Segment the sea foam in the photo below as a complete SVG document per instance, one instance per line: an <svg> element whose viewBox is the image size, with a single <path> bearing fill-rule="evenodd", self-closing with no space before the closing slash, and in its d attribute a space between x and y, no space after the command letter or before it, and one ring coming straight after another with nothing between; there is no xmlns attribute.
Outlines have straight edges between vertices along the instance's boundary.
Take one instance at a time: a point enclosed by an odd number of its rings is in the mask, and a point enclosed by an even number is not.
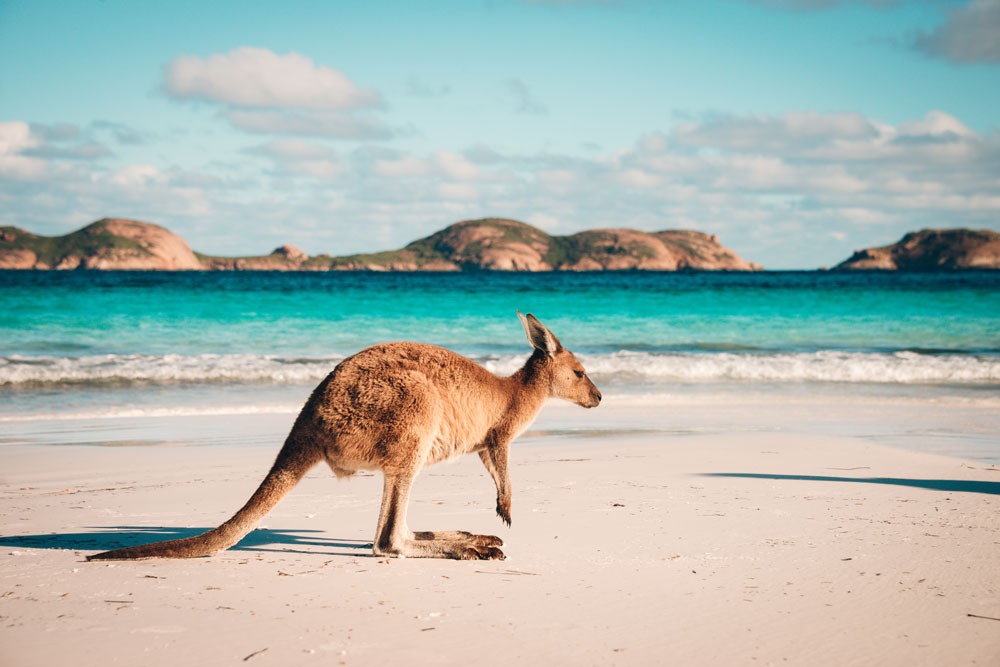
<svg viewBox="0 0 1000 667"><path fill-rule="evenodd" d="M338 356L319 358L294 358L249 354L153 355L133 354L119 355L110 354L78 357L37 357L13 356L0 358L0 386L50 384L73 385L106 385L140 383L169 383L246 382L297 383L310 382L323 378L344 357Z"/></svg>
<svg viewBox="0 0 1000 667"><path fill-rule="evenodd" d="M611 353L578 355L592 377L601 381L653 383L687 381L822 382L913 384L1000 384L1000 355L960 353L872 352L825 350L810 352L641 352L624 350ZM326 376L344 357L337 355L298 358L250 354L152 355L116 354L74 357L22 356L0 357L0 387L156 384L235 383L312 384ZM500 375L510 375L522 365L527 355L492 355L473 358L489 370Z"/></svg>

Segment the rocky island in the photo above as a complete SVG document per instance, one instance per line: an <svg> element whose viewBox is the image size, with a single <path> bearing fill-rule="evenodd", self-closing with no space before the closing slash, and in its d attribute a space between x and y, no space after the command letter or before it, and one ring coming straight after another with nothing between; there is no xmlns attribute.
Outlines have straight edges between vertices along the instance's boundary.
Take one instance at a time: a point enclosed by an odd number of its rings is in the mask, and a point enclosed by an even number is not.
<svg viewBox="0 0 1000 667"><path fill-rule="evenodd" d="M183 238L158 225L130 220L105 218L69 234L53 237L39 236L16 227L0 227L0 268L13 269L84 269L107 270L198 270L204 267Z"/></svg>
<svg viewBox="0 0 1000 667"><path fill-rule="evenodd" d="M455 223L427 237L419 239L398 250L335 257L323 254L310 256L292 245L281 246L268 255L244 257L218 257L194 252L183 238L158 225L131 220L104 218L65 236L51 237L39 236L15 227L0 227L0 269L186 270L271 270L466 271L498 270L505 271L687 270L708 271L754 271L762 269L757 263L747 262L720 244L716 236L695 231L674 230L648 233L629 229L597 229L564 236L552 235L520 221L492 218Z"/></svg>
<svg viewBox="0 0 1000 667"><path fill-rule="evenodd" d="M836 266L833 270L889 270L912 271L942 271L980 269L1000 269L1000 233L986 230L952 229L926 229L906 234L898 243L885 246L858 250L848 259Z"/></svg>

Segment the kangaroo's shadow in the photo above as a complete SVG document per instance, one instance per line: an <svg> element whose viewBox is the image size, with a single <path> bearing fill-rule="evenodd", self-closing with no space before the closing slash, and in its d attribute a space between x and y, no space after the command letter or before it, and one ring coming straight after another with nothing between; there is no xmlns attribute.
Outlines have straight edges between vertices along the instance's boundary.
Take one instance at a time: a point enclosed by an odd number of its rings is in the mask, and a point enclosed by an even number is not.
<svg viewBox="0 0 1000 667"><path fill-rule="evenodd" d="M151 527L140 526L94 527L94 532L64 533L13 536L0 536L0 546L40 549L92 550L104 551L159 541L191 537L206 532L209 528ZM372 543L363 541L320 537L321 530L280 530L258 529L251 532L229 550L244 551L290 553L303 553L352 557L371 556ZM322 547L320 551L309 549L297 549L293 547ZM351 551L330 551L330 549L347 549Z"/></svg>

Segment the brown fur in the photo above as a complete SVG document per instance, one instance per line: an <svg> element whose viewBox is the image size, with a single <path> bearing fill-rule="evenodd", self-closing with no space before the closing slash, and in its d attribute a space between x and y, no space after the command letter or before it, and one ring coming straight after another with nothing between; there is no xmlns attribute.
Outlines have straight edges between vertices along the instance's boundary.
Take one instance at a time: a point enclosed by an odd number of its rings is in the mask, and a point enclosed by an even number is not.
<svg viewBox="0 0 1000 667"><path fill-rule="evenodd" d="M497 377L479 365L455 353L433 345L405 342L374 345L344 360L316 388L298 416L268 475L244 507L223 525L199 536L114 550L89 556L87 560L200 557L231 547L246 535L315 464L325 460L338 477L349 476L360 470L381 470L386 480L373 548L376 555L470 559L504 559L499 537L457 531L411 532L406 523L407 503L414 478L424 466L477 451L497 487L497 513L509 526L511 522L511 489L508 468L510 442L529 426L548 397L557 396L589 408L598 405L602 397L576 358L535 317L519 315L535 351L522 368L509 377Z"/></svg>

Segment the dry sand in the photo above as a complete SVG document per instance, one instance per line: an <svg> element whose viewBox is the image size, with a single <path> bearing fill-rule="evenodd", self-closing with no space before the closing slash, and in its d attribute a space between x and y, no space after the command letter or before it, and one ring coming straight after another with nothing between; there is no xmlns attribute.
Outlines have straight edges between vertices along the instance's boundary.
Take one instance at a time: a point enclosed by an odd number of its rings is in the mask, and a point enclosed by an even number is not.
<svg viewBox="0 0 1000 667"><path fill-rule="evenodd" d="M985 463L882 447L859 438L783 429L779 432L734 431L712 434L602 432L599 437L551 437L547 446L518 445L512 452L513 528L495 518L493 485L476 457L426 469L418 480L410 508L411 529L468 529L502 536L508 561L492 562L375 559L370 551L382 480L372 474L337 483L328 470L317 468L238 548L196 560L86 563L83 555L117 546L192 534L227 519L256 487L277 449L272 447L2 447L0 457L0 665L194 665L577 664L1000 665L1000 470ZM781 409L770 408L770 418L781 421Z"/></svg>

